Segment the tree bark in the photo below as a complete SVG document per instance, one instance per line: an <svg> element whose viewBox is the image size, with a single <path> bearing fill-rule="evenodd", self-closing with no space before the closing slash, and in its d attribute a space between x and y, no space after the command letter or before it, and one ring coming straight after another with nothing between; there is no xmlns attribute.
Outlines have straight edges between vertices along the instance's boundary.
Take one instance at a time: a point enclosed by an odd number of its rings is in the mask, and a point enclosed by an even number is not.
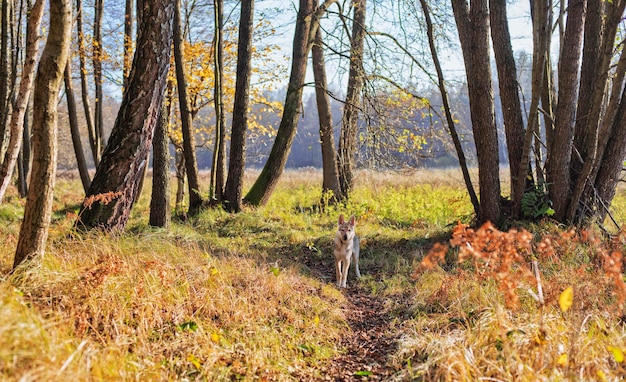
<svg viewBox="0 0 626 382"><path fill-rule="evenodd" d="M328 94L326 74L322 36L322 32L320 28L316 28L315 40L312 46L312 64L315 82L315 87L316 101L319 120L319 129L322 159L323 178L322 187L322 198L320 202L334 204L344 199L339 182L338 170L333 130L333 125L330 101ZM319 19L314 21L319 24Z"/></svg>
<svg viewBox="0 0 626 382"><path fill-rule="evenodd" d="M71 38L71 5L70 0L51 0L49 9L50 15L50 22L48 38L42 54L35 82L34 99L33 132L33 169L17 246L14 261L13 268L17 268L23 261L44 253L52 211L53 193L56 171L57 146L56 139L57 109L59 90L68 58Z"/></svg>
<svg viewBox="0 0 626 382"><path fill-rule="evenodd" d="M0 154L4 154L5 140L8 136L6 126L6 122L8 118L10 107L10 100L8 95L9 75L10 70L9 63L9 51L8 46L11 27L10 18L10 7L13 1L7 0L3 0L0 6L0 86Z"/></svg>
<svg viewBox="0 0 626 382"><path fill-rule="evenodd" d="M174 32L173 41L176 75L179 99L183 140L183 152L185 160L189 192L189 203L188 214L192 216L196 215L200 210L203 204L203 200L200 194L200 190L193 130L193 124L187 96L187 86L185 77L183 60L181 19L180 10L180 0L175 0L176 8L174 15Z"/></svg>
<svg viewBox="0 0 626 382"><path fill-rule="evenodd" d="M621 100L610 136L607 142L606 148L603 152L603 157L596 176L594 185L596 193L595 198L595 205L591 205L589 210L597 213L598 221L602 224L608 212L607 207L610 206L615 195L617 185L620 179L620 175L623 170L624 157L626 159L626 92L623 92Z"/></svg>
<svg viewBox="0 0 626 382"><path fill-rule="evenodd" d="M64 73L65 91L68 111L68 115L71 133L72 141L80 177L85 193L86 195L91 183L90 175L83 151L79 127L76 104L71 75L71 61L68 60Z"/></svg>
<svg viewBox="0 0 626 382"><path fill-rule="evenodd" d="M511 202L513 206L519 204L518 196L513 190L518 187L522 189L527 182L527 177L519 178L519 174L525 173L521 170L525 131L519 94L519 84L517 80L517 70L512 48L506 9L506 0L489 0L489 11L491 27L491 34L496 64L504 124L509 161L511 193ZM524 163L525 168L528 169L528 164Z"/></svg>
<svg viewBox="0 0 626 382"><path fill-rule="evenodd" d="M177 147L175 153L175 167L176 171L177 185L175 201L175 213L183 218L186 218L187 214L183 209L184 205L185 191L185 159L181 149Z"/></svg>
<svg viewBox="0 0 626 382"><path fill-rule="evenodd" d="M338 148L338 166L340 187L344 198L349 198L350 191L353 186L354 170L356 166L354 162L354 158L357 148L358 118L359 114L361 94L364 83L363 60L363 50L366 31L365 27L366 13L366 0L352 0L353 12L352 35L350 39L350 63L346 97L343 113L341 129Z"/></svg>
<svg viewBox="0 0 626 382"><path fill-rule="evenodd" d="M18 157L22 143L24 127L24 120L35 75L35 71L39 49L39 44L38 44L41 22L45 5L44 0L37 0L30 10L27 27L27 37L24 64L22 71L22 76L14 108L9 125L10 135L9 144L5 154L4 159L0 168L0 203L2 203L5 194L10 182Z"/></svg>
<svg viewBox="0 0 626 382"><path fill-rule="evenodd" d="M96 167L99 165L102 148L96 134L91 108L87 76L86 58L84 38L82 24L82 0L76 0L76 16L77 38L78 49L79 67L81 87L81 95L84 113L87 127L90 146L93 159Z"/></svg>
<svg viewBox="0 0 626 382"><path fill-rule="evenodd" d="M215 26L214 47L214 106L216 115L215 132L215 141L213 155L211 174L211 183L209 193L210 199L215 202L221 203L224 191L224 187L226 180L226 164L225 160L226 140L226 123L223 99L224 94L223 87L223 80L224 64L223 53L224 49L223 38L223 0L214 0L214 22Z"/></svg>
<svg viewBox="0 0 626 382"><path fill-rule="evenodd" d="M28 112L26 112L24 117L23 138L22 148L18 157L18 163L19 167L18 171L18 190L20 197L24 198L27 196L28 186L28 181L30 172L31 164L30 124L29 121Z"/></svg>
<svg viewBox="0 0 626 382"><path fill-rule="evenodd" d="M103 107L104 96L103 89L103 81L102 62L103 54L102 25L102 21L104 10L104 0L95 0L94 5L93 43L93 55L92 59L94 82L95 97L94 114L94 125L95 137L100 154L104 146Z"/></svg>
<svg viewBox="0 0 626 382"><path fill-rule="evenodd" d="M452 0L452 6L459 34L466 70L472 127L476 149L479 171L480 212L478 218L479 222L490 221L495 224L499 223L501 215L500 204L500 192L498 142L495 118L489 48L489 18L487 0L473 0L470 7L464 0Z"/></svg>
<svg viewBox="0 0 626 382"><path fill-rule="evenodd" d="M259 176L244 199L248 203L255 206L263 205L267 202L275 187L283 171L295 134L301 107L303 86L306 72L307 60L309 49L309 35L315 5L313 0L300 0L298 14L294 36L291 71L281 122L269 157Z"/></svg>
<svg viewBox="0 0 626 382"><path fill-rule="evenodd" d="M533 47L533 57L531 79L531 94L530 107L528 118L528 124L521 143L522 148L520 160L514 180L511 185L512 213L513 218L518 218L521 213L521 201L524 194L532 184L532 171L529 175L531 167L530 161L533 138L539 136L539 104L546 92L545 86L549 85L548 79L544 78L548 73L547 61L549 56L551 22L549 1L537 1L532 3ZM541 162L536 162L538 177L543 178L541 167ZM546 125L546 136L550 137L552 133ZM535 151L536 158L540 155L540 151ZM537 144L535 149L540 150ZM550 104L547 109L550 110Z"/></svg>
<svg viewBox="0 0 626 382"><path fill-rule="evenodd" d="M466 159L455 125L450 106L442 69L435 44L434 35L434 30L428 6L425 0L419 0L424 14L427 27L427 33L431 54L438 78L438 85L441 96L449 132L452 138L463 176L466 187L475 212L478 215L480 211L480 204L472 183L468 168Z"/></svg>
<svg viewBox="0 0 626 382"><path fill-rule="evenodd" d="M581 207L591 202L589 196L583 198L583 194L594 182L594 178L597 172L599 135L601 127L602 111L606 109L609 72L614 50L616 33L626 5L626 1L622 0L604 4L591 0L588 5L588 11L585 23L585 44L599 43L599 52L595 47L587 52L583 49L583 61L581 69L581 88L579 92L577 115L581 114L581 107L584 116L576 120L574 135L574 155L570 172L574 186L570 203L566 216L566 220L573 221L577 215L587 215L577 213ZM588 94L584 106L580 104L583 79L587 81L590 76L593 80L585 87ZM594 34L601 37L587 42L587 34ZM594 54L594 60L587 60L586 54ZM578 161L578 155L582 158L583 164Z"/></svg>
<svg viewBox="0 0 626 382"><path fill-rule="evenodd" d="M555 212L554 219L564 221L571 196L571 185L570 168L574 135L574 127L576 115L576 102L579 70L581 61L581 49L586 10L586 0L569 0L568 13L560 60L558 83L558 102L555 117L554 142L549 149L549 155L547 163L547 180L550 185L549 194Z"/></svg>
<svg viewBox="0 0 626 382"><path fill-rule="evenodd" d="M123 70L123 89L125 90L128 85L128 78L130 71L132 63L132 41L133 41L132 37L133 33L132 34L134 12L133 11L133 0L125 0L125 16L124 29Z"/></svg>
<svg viewBox="0 0 626 382"><path fill-rule="evenodd" d="M170 114L170 108L163 102L161 108L160 115L155 130L153 142L153 182L150 209L149 223L151 226L167 228L169 227L171 220L170 189L170 161L169 148L168 125Z"/></svg>
<svg viewBox="0 0 626 382"><path fill-rule="evenodd" d="M138 29L137 46L129 79L129 86L125 93L108 143L76 222L77 227L93 228L97 227L107 231L118 231L123 230L129 218L131 209L136 200L137 191L143 175L144 168L147 164L154 128L157 122L170 64L175 0L155 0L141 2L141 22Z"/></svg>
<svg viewBox="0 0 626 382"><path fill-rule="evenodd" d="M249 106L253 27L254 5L254 0L243 0L241 10L239 28L237 63L237 72L234 100L231 134L230 155L228 174L223 200L224 207L230 212L239 212L243 207L242 203L243 193L243 179L245 168L245 158L246 144L245 137L248 126L248 110Z"/></svg>

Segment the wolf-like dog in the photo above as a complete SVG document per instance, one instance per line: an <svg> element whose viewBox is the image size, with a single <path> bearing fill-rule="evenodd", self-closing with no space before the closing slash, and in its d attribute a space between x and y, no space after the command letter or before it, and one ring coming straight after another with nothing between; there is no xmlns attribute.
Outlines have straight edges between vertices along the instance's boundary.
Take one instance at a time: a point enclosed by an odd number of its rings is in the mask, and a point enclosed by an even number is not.
<svg viewBox="0 0 626 382"><path fill-rule="evenodd" d="M338 221L338 229L334 241L334 251L336 271L336 279L337 287L342 288L346 288L348 270L352 259L354 261L356 274L360 278L361 276L358 263L360 251L360 242L358 237L355 232L355 217L352 215L349 221L345 221L343 214L340 214Z"/></svg>

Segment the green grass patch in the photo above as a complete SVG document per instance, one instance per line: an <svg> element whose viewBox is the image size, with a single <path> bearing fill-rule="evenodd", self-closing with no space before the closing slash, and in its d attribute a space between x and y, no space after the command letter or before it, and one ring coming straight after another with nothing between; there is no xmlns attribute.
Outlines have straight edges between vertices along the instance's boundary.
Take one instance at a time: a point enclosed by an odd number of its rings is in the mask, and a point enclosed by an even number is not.
<svg viewBox="0 0 626 382"><path fill-rule="evenodd" d="M296 380L325 377L322 371L333 359L345 354L341 339L349 335L349 296L334 287L333 240L338 214L355 215L362 246L360 267L364 277L356 281L352 268L347 283L384 302L399 346L388 355L388 366L397 380L576 380L614 380L624 377L623 361L619 357L626 349L616 274L600 251L622 253L624 242L591 242L581 235L564 236L560 228L545 222L531 226L534 246L549 237L555 252L545 256L531 252L514 270L539 260L545 304L539 304L529 291L538 291L535 277L519 277L516 289L520 307L510 310L498 279L477 277L474 263L457 264L458 249L448 250L445 263L426 272L415 273L435 242L447 242L457 222L470 223L473 211L459 175L446 171L391 174L360 172L350 201L346 205L319 209L321 173L312 171L285 173L267 206L232 215L217 207L186 221L174 220L169 230L148 227L149 183L132 214L125 234L75 233L72 228L83 195L77 180L58 179L53 218L46 255L29 263L22 271L10 274L24 202L10 192L0 209L0 326L0 380ZM559 309L560 295L569 286L575 287L571 310ZM623 224L625 196L617 191L614 216ZM364 367L354 371L367 378L371 372Z"/></svg>

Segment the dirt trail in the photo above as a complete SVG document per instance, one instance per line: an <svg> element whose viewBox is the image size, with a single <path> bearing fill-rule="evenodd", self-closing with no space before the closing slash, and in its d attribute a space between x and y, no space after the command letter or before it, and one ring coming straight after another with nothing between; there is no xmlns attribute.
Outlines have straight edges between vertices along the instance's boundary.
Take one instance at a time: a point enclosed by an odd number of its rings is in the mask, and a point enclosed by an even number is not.
<svg viewBox="0 0 626 382"><path fill-rule="evenodd" d="M382 298L371 295L366 291L357 287L349 287L344 292L346 299L346 316L352 332L344 337L339 345L347 351L333 359L323 372L324 380L333 381L379 381L388 380L395 370L391 366L390 357L397 349L398 334L391 331L390 325L393 320Z"/></svg>

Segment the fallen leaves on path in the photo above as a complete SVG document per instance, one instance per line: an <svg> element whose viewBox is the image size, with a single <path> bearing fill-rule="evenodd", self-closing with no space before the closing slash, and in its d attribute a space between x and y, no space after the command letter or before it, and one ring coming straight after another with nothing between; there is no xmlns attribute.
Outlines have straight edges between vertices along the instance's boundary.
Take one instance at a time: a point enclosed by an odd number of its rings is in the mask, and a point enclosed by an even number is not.
<svg viewBox="0 0 626 382"><path fill-rule="evenodd" d="M346 315L349 326L338 347L346 350L330 362L321 373L321 380L330 381L378 381L387 380L396 371L391 365L390 356L394 354L397 348L398 333L393 331L391 327L393 319L389 313L383 298L369 294L366 290L354 286L344 291L346 298Z"/></svg>

